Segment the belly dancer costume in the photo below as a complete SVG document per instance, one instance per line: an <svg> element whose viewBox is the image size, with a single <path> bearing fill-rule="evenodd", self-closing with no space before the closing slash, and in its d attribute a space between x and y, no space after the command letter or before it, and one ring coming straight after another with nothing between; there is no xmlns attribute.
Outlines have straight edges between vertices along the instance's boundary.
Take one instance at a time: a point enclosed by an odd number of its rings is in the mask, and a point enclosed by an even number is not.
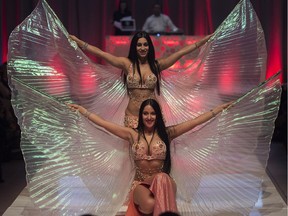
<svg viewBox="0 0 288 216"><path fill-rule="evenodd" d="M64 102L81 104L86 108L115 123L122 124L129 98L127 91L121 78L121 72L114 68L93 63L77 46L75 42L68 40L68 33L58 18L45 0L41 0L35 9L11 34L9 39L8 72L11 77L12 102L22 132L21 147L26 162L27 186L33 203L41 213L35 215L79 215L87 213L104 216L115 215L124 202L137 171L132 155L129 144L94 125L84 117L70 111ZM281 86L277 75L264 82L266 63L266 51L264 35L261 25L249 0L241 0L231 13L217 29L211 39L202 47L198 56L188 67L175 71L169 69L162 72L160 85L161 95L157 96L168 126L190 119L224 102L234 100L234 105L203 126L198 127L174 140L171 144L171 152L172 166L170 175L177 184L176 202L180 215L208 215L226 213L240 213L247 216L260 196L262 179L269 154L269 149L279 105ZM27 215L33 215L35 208L26 206Z"/></svg>
<svg viewBox="0 0 288 216"><path fill-rule="evenodd" d="M144 83L140 83L140 76L138 75L133 72L132 63L129 69L131 69L130 70L127 76L127 83L128 95L131 103L138 109L139 109L143 101L147 99L156 99L155 93L155 89L157 81L157 77L152 73L147 76L146 80L144 80ZM125 114L124 121L124 125L128 127L135 128L137 127L138 123L138 116L129 115ZM137 92L135 92L136 89Z"/></svg>
<svg viewBox="0 0 288 216"><path fill-rule="evenodd" d="M136 166L136 173L131 192L129 196L129 202L127 211L126 216L141 216L138 210L138 208L134 203L133 195L133 191L137 185L141 184L149 188L152 193L154 197L157 197L155 204L153 215L157 216L164 212L169 211L174 212L178 212L176 203L175 192L173 189L173 179L161 170L163 166L151 169L144 169ZM164 161L166 156L166 146L164 142L160 140L152 142L148 148L148 144L141 140L132 145L132 157L134 161L149 160L147 161L156 160L160 160ZM153 178L151 181L145 181L149 178Z"/></svg>

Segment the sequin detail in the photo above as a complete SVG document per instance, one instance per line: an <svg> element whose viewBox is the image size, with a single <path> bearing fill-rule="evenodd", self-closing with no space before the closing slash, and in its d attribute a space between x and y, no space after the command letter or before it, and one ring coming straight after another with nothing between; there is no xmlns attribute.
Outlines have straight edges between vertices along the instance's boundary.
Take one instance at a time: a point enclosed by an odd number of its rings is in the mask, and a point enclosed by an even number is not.
<svg viewBox="0 0 288 216"><path fill-rule="evenodd" d="M124 117L124 126L131 128L137 128L138 124L138 116L126 115Z"/></svg>
<svg viewBox="0 0 288 216"><path fill-rule="evenodd" d="M143 168L136 167L136 171L135 180L137 181L141 181L141 182L145 180L145 179L154 175L158 173L164 172L163 171L163 166L162 166L158 168L148 169L141 169Z"/></svg>
<svg viewBox="0 0 288 216"><path fill-rule="evenodd" d="M132 149L133 159L136 160L155 160L153 159L161 160L165 160L166 154L166 146L164 142L163 141L159 141L151 143L150 146L150 151L151 155L148 155L148 147L146 143L142 141L138 141L140 142L137 142L132 145Z"/></svg>
<svg viewBox="0 0 288 216"><path fill-rule="evenodd" d="M129 73L127 76L127 85L128 89L138 88L145 89L153 89L153 91L155 87L157 82L157 77L152 73L148 75L142 84L140 82L140 76L132 73Z"/></svg>
<svg viewBox="0 0 288 216"><path fill-rule="evenodd" d="M145 101L147 99L155 99L156 101L156 97L154 91L154 90L151 92L134 92L133 90L129 90L128 88L128 95L130 99L130 100L136 107L140 108L141 105L143 101Z"/></svg>

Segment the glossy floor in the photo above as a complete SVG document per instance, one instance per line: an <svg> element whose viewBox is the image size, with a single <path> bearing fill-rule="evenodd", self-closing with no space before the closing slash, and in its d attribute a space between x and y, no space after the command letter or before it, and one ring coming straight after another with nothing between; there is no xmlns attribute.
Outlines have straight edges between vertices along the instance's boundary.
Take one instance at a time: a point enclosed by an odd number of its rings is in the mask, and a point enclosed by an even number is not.
<svg viewBox="0 0 288 216"><path fill-rule="evenodd" d="M253 211L250 212L249 216L286 216L287 214L287 172L287 152L283 150L283 146L278 143L272 143L269 162L268 164L267 171L263 184L263 191ZM2 168L4 183L0 183L0 214L6 216L26 215L24 209L27 208L33 208L32 203L28 195L28 193L25 187L25 180L24 161L19 159L17 160L13 160L2 164ZM217 216L233 216L233 214L228 212L217 213ZM123 215L125 211L125 207L120 209L118 216L119 215ZM39 211L35 210L35 215L39 215ZM198 215L196 211L194 215ZM31 216L31 211L29 215Z"/></svg>

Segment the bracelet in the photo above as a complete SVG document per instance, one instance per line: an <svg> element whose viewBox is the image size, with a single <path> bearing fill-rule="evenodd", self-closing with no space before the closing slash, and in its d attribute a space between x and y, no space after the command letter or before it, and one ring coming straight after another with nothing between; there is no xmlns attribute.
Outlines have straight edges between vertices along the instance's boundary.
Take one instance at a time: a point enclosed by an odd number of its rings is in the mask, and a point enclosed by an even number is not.
<svg viewBox="0 0 288 216"><path fill-rule="evenodd" d="M86 42L85 42L83 46L81 48L82 50L86 50L89 44Z"/></svg>
<svg viewBox="0 0 288 216"><path fill-rule="evenodd" d="M89 117L91 113L91 111L90 113L87 109L84 114L83 112L83 114L86 118L90 118Z"/></svg>
<svg viewBox="0 0 288 216"><path fill-rule="evenodd" d="M215 117L216 115L214 111L213 110L212 108L210 111L212 113L212 117Z"/></svg>

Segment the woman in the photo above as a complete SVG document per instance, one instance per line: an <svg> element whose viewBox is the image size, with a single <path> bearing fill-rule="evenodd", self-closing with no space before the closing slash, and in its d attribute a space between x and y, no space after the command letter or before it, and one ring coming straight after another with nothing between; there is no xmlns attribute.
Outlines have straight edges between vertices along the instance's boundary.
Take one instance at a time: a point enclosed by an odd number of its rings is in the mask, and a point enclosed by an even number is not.
<svg viewBox="0 0 288 216"><path fill-rule="evenodd" d="M173 126L165 127L165 125L160 107L156 100L152 99L147 99L141 104L139 112L139 123L136 129L121 126L105 120L95 114L90 112L82 106L74 104L68 106L73 110L77 110L91 121L115 135L129 142L133 159L136 167L136 173L134 181L134 188L131 193L128 208L126 215L137 216L143 214L152 214L156 216L167 211L177 212L176 198L176 185L173 179L169 176L171 168L170 142L179 136L191 130L197 126L206 122L231 105L231 102L220 105L196 118Z"/></svg>
<svg viewBox="0 0 288 216"><path fill-rule="evenodd" d="M126 83L129 97L129 102L125 111L124 125L128 127L136 128L138 123L138 114L141 103L148 98L156 99L155 90L156 89L159 96L160 93L160 87L161 71L162 71L170 67L183 56L192 52L207 42L212 35L207 36L195 43L187 46L174 53L167 57L155 59L155 52L153 44L149 34L143 31L140 31L133 36L131 43L128 57L117 57L85 42L72 35L69 37L76 42L79 47L103 59L113 66L120 69L124 72L124 82Z"/></svg>

